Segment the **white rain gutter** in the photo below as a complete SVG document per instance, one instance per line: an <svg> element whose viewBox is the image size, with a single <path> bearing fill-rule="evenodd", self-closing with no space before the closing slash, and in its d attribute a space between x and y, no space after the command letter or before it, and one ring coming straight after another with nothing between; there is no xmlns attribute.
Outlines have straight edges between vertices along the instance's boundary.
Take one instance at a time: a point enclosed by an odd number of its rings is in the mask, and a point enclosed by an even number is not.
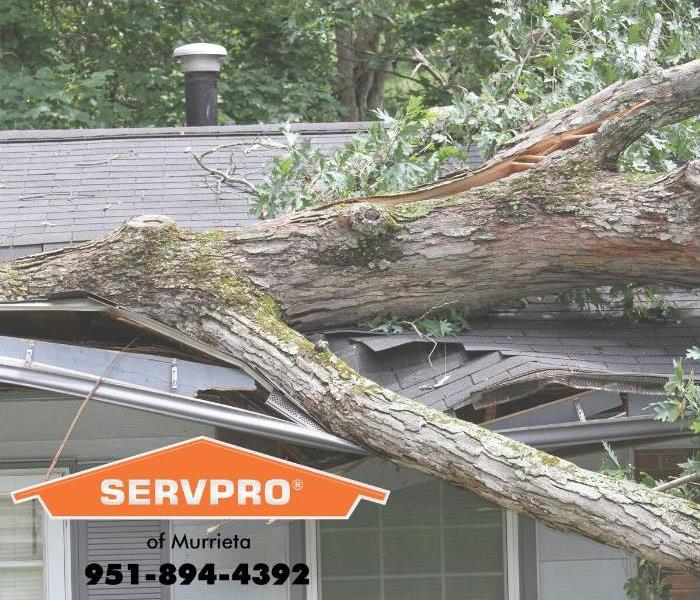
<svg viewBox="0 0 700 600"><path fill-rule="evenodd" d="M647 439L656 439L667 436L690 435L687 422L661 422L650 416L631 416L614 418L551 424L503 429L493 429L500 434L528 445L543 449L552 449L610 441L623 441ZM488 424L482 426L492 429Z"/></svg>
<svg viewBox="0 0 700 600"><path fill-rule="evenodd" d="M105 379L97 386L92 399L104 402L223 427L233 430L317 448L360 454L367 454L366 450L348 441L323 431L309 428L273 417L242 409L144 387L111 379ZM22 360L0 355L0 381L10 384L46 390L84 398L94 388L100 376L65 369L55 368L35 361L28 365Z"/></svg>

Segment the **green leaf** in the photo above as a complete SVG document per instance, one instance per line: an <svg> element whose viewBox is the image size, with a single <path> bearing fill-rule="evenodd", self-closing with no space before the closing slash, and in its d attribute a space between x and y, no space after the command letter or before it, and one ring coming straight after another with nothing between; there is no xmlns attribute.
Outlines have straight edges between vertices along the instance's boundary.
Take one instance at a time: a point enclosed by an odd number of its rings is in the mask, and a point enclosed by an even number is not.
<svg viewBox="0 0 700 600"><path fill-rule="evenodd" d="M700 360L700 347L695 346L688 349L686 355L687 358L695 360Z"/></svg>

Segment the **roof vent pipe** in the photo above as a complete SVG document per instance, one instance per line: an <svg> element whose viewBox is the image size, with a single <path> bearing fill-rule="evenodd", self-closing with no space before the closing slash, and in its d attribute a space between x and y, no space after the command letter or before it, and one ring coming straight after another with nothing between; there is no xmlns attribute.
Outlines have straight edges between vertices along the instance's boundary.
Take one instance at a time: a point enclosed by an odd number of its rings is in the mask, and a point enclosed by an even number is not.
<svg viewBox="0 0 700 600"><path fill-rule="evenodd" d="M206 43L195 43L177 47L173 53L173 57L181 60L181 69L185 76L186 126L207 126L218 125L217 93L217 83L221 57L228 55L226 49L218 45Z"/></svg>

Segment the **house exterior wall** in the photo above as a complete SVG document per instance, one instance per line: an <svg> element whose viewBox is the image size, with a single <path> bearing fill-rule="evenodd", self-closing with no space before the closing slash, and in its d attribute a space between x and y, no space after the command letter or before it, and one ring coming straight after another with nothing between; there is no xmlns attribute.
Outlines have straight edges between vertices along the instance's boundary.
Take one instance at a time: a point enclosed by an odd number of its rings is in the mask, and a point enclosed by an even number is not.
<svg viewBox="0 0 700 600"><path fill-rule="evenodd" d="M537 557L537 600L602 600L625 600L624 583L635 574L636 561L633 557L615 549L592 541L578 535L556 531L537 521L535 531L534 549ZM602 452L593 452L570 457L569 460L582 467L595 471L601 466L604 456ZM618 457L623 463L631 461L632 453L624 448L617 451ZM522 598L522 600L534 600L534 598Z"/></svg>
<svg viewBox="0 0 700 600"><path fill-rule="evenodd" d="M538 558L538 600L602 600L625 600L624 583L635 574L634 568L635 562L630 556L607 546L591 541L577 535L555 531L538 522L536 530L536 550Z"/></svg>
<svg viewBox="0 0 700 600"><path fill-rule="evenodd" d="M88 562L96 561L125 562L127 557L134 562L163 562L144 550L143 543L153 529L167 528L167 523L142 521L134 522L119 522L83 521L71 523L46 518L40 506L36 506L33 518L37 523L45 523L42 534L44 546L52 552L44 555L45 585L48 589L47 600L115 600L114 590L104 586L86 587L83 570ZM73 472L200 435L216 436L214 427L93 401L87 406L66 447L59 463L59 472ZM31 478L12 488L24 487L41 481L82 399L36 390L0 392L0 489L3 484L2 474L31 473ZM144 585L123 596L140 600L167 600L167 588ZM60 553L65 549L68 555L64 558ZM0 589L0 599L5 597ZM41 600L34 597L25 600Z"/></svg>
<svg viewBox="0 0 700 600"><path fill-rule="evenodd" d="M93 401L89 403L78 423L62 456L63 462L70 462L79 469L147 451L199 435L215 436L215 427ZM0 461L5 463L13 461L34 461L44 467L49 464L82 400L74 397L62 397L49 392L34 391L18 393L4 393L0 402Z"/></svg>
<svg viewBox="0 0 700 600"><path fill-rule="evenodd" d="M634 574L635 559L575 535L559 533L538 524L514 546L510 545L506 515L498 508L411 470L400 469L377 459L367 459L341 472L346 476L392 489L389 506L373 513L363 504L349 522L308 523L303 530L299 523L227 522L78 522L72 529L72 565L66 576L74 600L113 600L115 592L104 587L86 588L83 570L87 561L135 561L154 566L162 562L212 562L225 570L240 562L310 562L314 584L305 590L288 586L261 588L227 588L227 598L239 599L300 600L343 600L360 596L365 600L449 600L453 598L521 600L624 600L623 583ZM199 435L216 436L212 427L93 401L85 411L62 457L61 468L75 471ZM38 391L4 393L0 405L0 469L46 468L81 400ZM158 531L200 537L209 531L226 536L236 534L250 536L252 550L172 551L147 552L143 547L145 539ZM128 600L191 600L221 597L221 586L194 585L189 587L150 586L132 590L121 588L119 597ZM686 439L634 446L652 453L698 443ZM585 468L597 469L602 459L602 452L567 457ZM634 448L620 449L617 453L623 462L634 461ZM528 564L526 573L508 570L508 565ZM54 591L49 592L48 600L65 600Z"/></svg>

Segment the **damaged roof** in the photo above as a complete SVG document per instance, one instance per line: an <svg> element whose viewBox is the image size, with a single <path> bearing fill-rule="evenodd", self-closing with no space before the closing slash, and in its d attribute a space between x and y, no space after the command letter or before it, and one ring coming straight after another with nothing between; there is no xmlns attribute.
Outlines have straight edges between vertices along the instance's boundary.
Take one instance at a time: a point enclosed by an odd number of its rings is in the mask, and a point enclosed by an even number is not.
<svg viewBox="0 0 700 600"><path fill-rule="evenodd" d="M614 310L603 313L580 309L552 298L537 299L525 307L502 310L470 322L471 329L455 337L433 339L411 334L389 335L364 330L325 332L333 350L363 374L385 386L437 409L456 412L503 406L502 416L514 411L527 397L543 402L591 389L638 394L658 394L672 370L672 359L684 356L688 347L700 344L700 292L675 292L664 296L681 311L680 322L626 323ZM197 166L190 152L200 153L222 145L229 147L210 155L208 164L217 168L235 166L237 174L259 184L279 150L246 150L261 138L281 139L282 125L217 126L213 127L0 132L0 215L0 261L85 241L110 231L130 217L149 213L166 214L187 230L202 231L234 227L256 221L249 211L249 198L226 189L218 193L214 178ZM345 143L368 123L295 124L289 128L323 151ZM37 310L32 315L31 326L58 340L86 333L66 317L63 321ZM91 341L108 347L106 338L118 334L108 319L97 313L92 319L91 335L106 337ZM35 337L36 331L15 331L20 325L9 312L0 316L0 333ZM471 166L479 166L476 152L470 158ZM170 349L174 354L183 350L179 345ZM146 347L152 340L143 338Z"/></svg>
<svg viewBox="0 0 700 600"><path fill-rule="evenodd" d="M664 296L678 307L681 320L640 323L633 324L610 312L602 314L581 310L551 298L533 302L525 310L500 312L470 322L470 329L460 335L441 338L431 338L414 334L384 334L362 330L326 332L332 349L353 366L382 385L440 410L457 410L467 405L480 409L490 405L515 401L552 386L561 386L571 389L593 389L642 394L658 394L672 371L674 358L682 358L689 347L700 345L700 292L676 292Z"/></svg>

